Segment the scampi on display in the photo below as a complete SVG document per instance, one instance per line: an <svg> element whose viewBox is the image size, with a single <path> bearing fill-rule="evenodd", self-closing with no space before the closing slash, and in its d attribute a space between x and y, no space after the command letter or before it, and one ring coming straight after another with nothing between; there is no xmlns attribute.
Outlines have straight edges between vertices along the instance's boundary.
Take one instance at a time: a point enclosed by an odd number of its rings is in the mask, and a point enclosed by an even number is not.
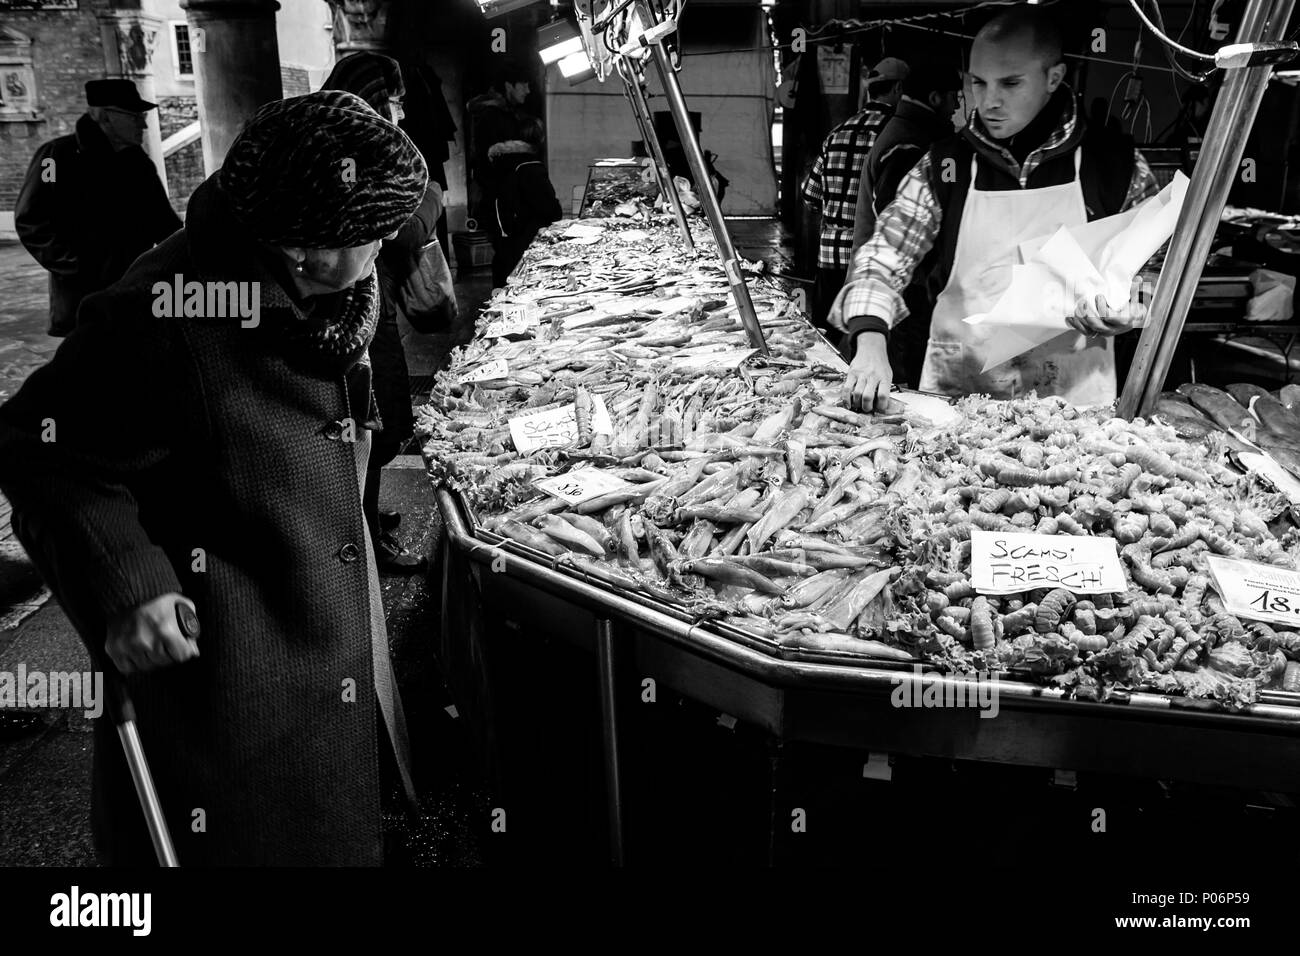
<svg viewBox="0 0 1300 956"><path fill-rule="evenodd" d="M607 587L664 602L790 650L825 653L844 663L919 662L959 673L998 672L1053 685L1076 698L1105 699L1127 688L1216 700L1235 709L1298 680L1300 632L1229 615L1210 583L1205 556L1216 553L1294 569L1300 559L1300 536L1288 522L1287 500L1257 475L1239 473L1224 459L1235 441L1221 431L1236 413L1221 402L1203 432L1185 437L1192 416L1166 395L1152 420L1122 421L1105 410L1078 410L1057 399L1002 401L973 397L957 401L955 420L937 425L901 405L891 414L861 415L842 406L843 367L780 287L763 275L750 283L772 356L753 355L727 293L727 281L706 238L690 256L667 225L603 219L604 241L577 245L565 240L565 224L545 230L489 313L522 303L534 311L528 334L477 341L458 351L418 416L430 473L462 495L484 530L516 542ZM1114 538L1128 585L1124 593L1085 596L1052 587L994 596L977 593L970 579L972 529ZM520 453L508 422L524 410L572 409L573 425L561 444ZM618 488L575 503L537 490L533 481L591 470L619 480ZM1219 393L1270 430L1291 412L1285 390L1244 408L1230 395ZM477 368L503 359L508 370L501 378L461 383Z"/></svg>

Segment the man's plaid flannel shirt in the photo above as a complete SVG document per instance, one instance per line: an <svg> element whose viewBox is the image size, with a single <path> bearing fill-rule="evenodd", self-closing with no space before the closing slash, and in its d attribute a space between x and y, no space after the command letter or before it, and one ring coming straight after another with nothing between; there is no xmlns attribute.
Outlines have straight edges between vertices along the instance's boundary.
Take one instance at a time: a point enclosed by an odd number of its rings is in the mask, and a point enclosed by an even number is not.
<svg viewBox="0 0 1300 956"><path fill-rule="evenodd" d="M892 114L892 108L884 104L869 103L864 109L832 129L823 142L822 149L803 186L803 197L813 208L821 210L821 222L818 267L824 269L847 269L852 259L853 233L857 199L865 159L880 132Z"/></svg>
<svg viewBox="0 0 1300 956"><path fill-rule="evenodd" d="M920 262L925 258L939 236L943 213L930 186L931 159L928 151L901 183L894 201L880 214L872 237L860 246L852 261L842 297L842 309L832 311L830 322L843 332L888 331L909 314L902 295ZM1078 114L1072 111L1041 148L1029 154L1021 168L1008 151L1003 150L1004 157L1023 185L1042 160L1045 153L1065 141L1072 134ZM1160 188L1145 158L1135 149L1136 160L1122 212L1158 193ZM988 145L993 145L977 121L973 129Z"/></svg>

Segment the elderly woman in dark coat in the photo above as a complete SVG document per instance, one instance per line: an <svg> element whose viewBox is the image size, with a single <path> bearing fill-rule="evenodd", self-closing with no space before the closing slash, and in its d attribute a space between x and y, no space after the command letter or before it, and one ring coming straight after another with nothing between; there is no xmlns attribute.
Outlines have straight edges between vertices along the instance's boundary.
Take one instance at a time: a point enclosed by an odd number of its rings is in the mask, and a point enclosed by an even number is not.
<svg viewBox="0 0 1300 956"><path fill-rule="evenodd" d="M223 167L195 190L184 229L138 260L120 282L84 302L79 327L0 411L0 487L13 503L13 527L100 665L121 670L136 704L137 722L182 864L377 864L382 862L379 777L381 724L410 793L404 719L393 686L375 563L360 504L371 432L378 424L366 353L380 313L374 266L381 241L401 228L423 198L428 172L405 134L350 93L322 92L263 106L231 147ZM96 724L92 820L98 849L107 863L149 863L153 856L113 727L103 719ZM198 643L182 635L175 618L177 602L191 605L203 627Z"/></svg>

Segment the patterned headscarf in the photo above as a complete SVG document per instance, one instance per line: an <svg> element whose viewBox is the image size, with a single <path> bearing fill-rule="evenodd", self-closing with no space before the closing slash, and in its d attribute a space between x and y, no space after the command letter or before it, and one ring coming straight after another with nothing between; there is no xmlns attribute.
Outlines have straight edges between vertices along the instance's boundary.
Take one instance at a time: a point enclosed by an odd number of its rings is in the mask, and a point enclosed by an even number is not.
<svg viewBox="0 0 1300 956"><path fill-rule="evenodd" d="M260 109L231 146L218 177L236 220L254 237L276 245L328 249L360 246L384 238L405 223L420 205L428 179L428 170L418 149L400 129L381 117L357 95L339 91L324 91L273 102Z"/></svg>

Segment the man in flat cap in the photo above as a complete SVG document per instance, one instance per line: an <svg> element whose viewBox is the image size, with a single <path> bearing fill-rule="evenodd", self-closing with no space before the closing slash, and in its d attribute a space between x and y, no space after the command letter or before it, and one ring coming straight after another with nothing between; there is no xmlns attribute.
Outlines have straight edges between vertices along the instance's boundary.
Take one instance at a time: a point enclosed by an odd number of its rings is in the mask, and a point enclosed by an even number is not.
<svg viewBox="0 0 1300 956"><path fill-rule="evenodd" d="M156 168L141 147L146 126L145 113L157 106L142 99L129 79L101 79L85 84L88 111L77 120L74 133L45 142L33 157L14 210L16 231L25 248L50 273L50 335L64 336L73 328L79 303L88 294L108 287L122 276L137 257L181 227L181 221L171 207Z"/></svg>
<svg viewBox="0 0 1300 956"><path fill-rule="evenodd" d="M376 414L367 350L380 314L375 264L382 240L395 234L422 202L428 170L409 137L351 93L324 91L263 106L231 146L222 167L194 191L183 229L140 258L117 284L85 299L77 328L0 410L0 488L13 504L13 529L102 668L120 671L134 701L137 724L182 865L373 865L381 862L381 762L412 792L405 725L392 679L378 578L360 501ZM114 730L107 719L96 724L92 822L98 851L108 864L148 864L154 857ZM202 636L186 637L180 607L196 612Z"/></svg>

